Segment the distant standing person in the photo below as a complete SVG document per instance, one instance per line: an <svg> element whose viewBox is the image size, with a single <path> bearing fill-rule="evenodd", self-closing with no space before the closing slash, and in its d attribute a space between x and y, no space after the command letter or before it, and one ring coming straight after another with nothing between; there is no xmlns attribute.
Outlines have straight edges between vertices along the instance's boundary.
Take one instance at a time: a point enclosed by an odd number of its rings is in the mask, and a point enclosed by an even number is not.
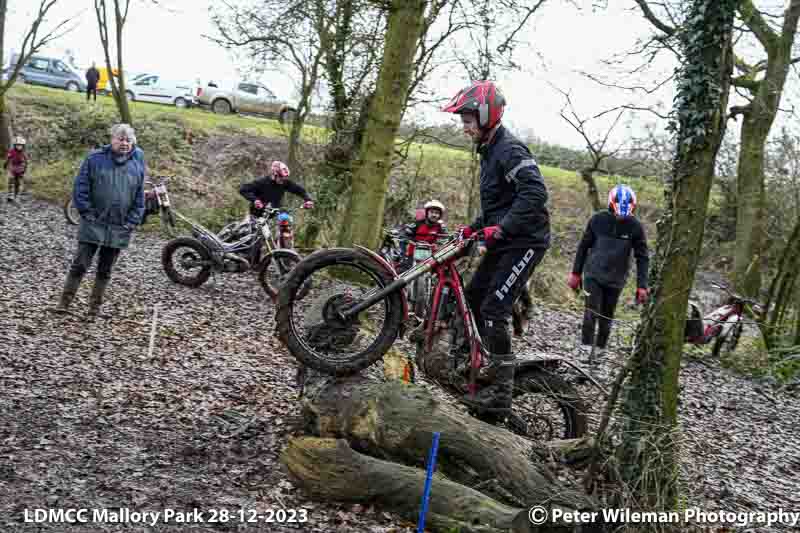
<svg viewBox="0 0 800 533"><path fill-rule="evenodd" d="M90 297L88 315L93 318L99 314L105 292L110 281L112 268L122 249L128 247L134 227L140 224L145 210L144 193L145 165L142 153L134 148L136 140L134 129L129 124L117 124L111 128L111 143L91 152L82 165L73 185L73 202L80 214L81 219L77 237L78 243L77 251L68 273L56 312L65 313L74 299L82 279L92 262L94 255L99 252L95 283Z"/></svg>
<svg viewBox="0 0 800 533"><path fill-rule="evenodd" d="M4 166L9 172L7 197L7 202L16 202L21 186L22 180L27 168L28 158L25 152L25 146L26 142L23 137L19 136L14 138L12 148L8 151Z"/></svg>
<svg viewBox="0 0 800 533"><path fill-rule="evenodd" d="M97 90L97 86L100 78L100 74L96 66L95 62L93 62L91 67L87 70L85 75L87 83L87 101L89 101L92 94L96 102Z"/></svg>
<svg viewBox="0 0 800 533"><path fill-rule="evenodd" d="M572 271L568 277L568 286L577 291L581 284L581 272L583 276L583 289L587 293L582 330L582 350L590 352L594 344L602 356L606 348L618 299L625 285L629 271L631 254L635 255L637 266L637 283L636 298L638 303L643 304L648 296L648 276L649 254L643 225L633 216L636 205L636 195L629 186L622 184L612 187L608 197L608 210L595 213L589 222L578 247Z"/></svg>

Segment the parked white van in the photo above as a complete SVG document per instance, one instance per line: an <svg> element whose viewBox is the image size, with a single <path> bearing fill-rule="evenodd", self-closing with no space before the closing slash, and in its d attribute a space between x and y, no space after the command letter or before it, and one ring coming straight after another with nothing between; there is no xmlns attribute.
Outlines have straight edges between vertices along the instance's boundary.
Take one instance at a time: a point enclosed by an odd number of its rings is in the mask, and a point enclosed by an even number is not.
<svg viewBox="0 0 800 533"><path fill-rule="evenodd" d="M126 86L126 93L129 100L151 102L172 105L181 108L189 107L195 105L195 88L192 83L186 82L176 82L165 79L158 75L151 74L138 77L131 81L130 85Z"/></svg>

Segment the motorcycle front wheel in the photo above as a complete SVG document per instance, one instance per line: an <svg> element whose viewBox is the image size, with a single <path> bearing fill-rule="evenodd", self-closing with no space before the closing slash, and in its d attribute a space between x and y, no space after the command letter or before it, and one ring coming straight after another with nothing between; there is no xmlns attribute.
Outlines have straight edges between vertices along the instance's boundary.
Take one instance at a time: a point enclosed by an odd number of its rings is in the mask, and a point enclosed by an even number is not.
<svg viewBox="0 0 800 533"><path fill-rule="evenodd" d="M162 266L169 279L176 283L189 287L195 288L200 286L207 281L211 274L211 257L206 247L198 240L186 237L180 237L170 241L163 247L161 258Z"/></svg>
<svg viewBox="0 0 800 533"><path fill-rule="evenodd" d="M315 252L296 265L279 289L276 319L278 334L293 356L304 365L326 374L341 376L353 374L370 366L382 358L398 337L403 317L403 307L401 290L394 291L353 317L345 318L341 312L386 287L393 281L393 276L365 253L349 249L329 249Z"/></svg>
<svg viewBox="0 0 800 533"><path fill-rule="evenodd" d="M80 214L77 209L73 206L72 196L70 195L65 202L63 206L63 211L67 222L72 225L78 225L80 221Z"/></svg>
<svg viewBox="0 0 800 533"><path fill-rule="evenodd" d="M734 324L725 336L721 335L716 338L712 350L712 357L718 357L723 354L727 355L735 351L739 341L743 327L741 320Z"/></svg>
<svg viewBox="0 0 800 533"><path fill-rule="evenodd" d="M272 299L277 299L280 288L294 268L300 261L300 257L279 249L265 257L260 266L258 274L259 282L265 293ZM301 288L296 295L296 299L300 300L306 296L310 289L311 282L307 281Z"/></svg>

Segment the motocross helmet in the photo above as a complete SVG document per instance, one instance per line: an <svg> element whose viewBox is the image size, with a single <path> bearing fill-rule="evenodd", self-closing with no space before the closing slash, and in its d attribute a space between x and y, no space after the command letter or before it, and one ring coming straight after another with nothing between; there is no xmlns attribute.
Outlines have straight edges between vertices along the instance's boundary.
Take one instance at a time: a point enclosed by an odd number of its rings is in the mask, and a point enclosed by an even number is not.
<svg viewBox="0 0 800 533"><path fill-rule="evenodd" d="M271 168L272 175L275 177L285 178L289 177L290 173L288 166L284 163L280 161L273 161Z"/></svg>
<svg viewBox="0 0 800 533"><path fill-rule="evenodd" d="M439 210L439 221L443 218L445 212L445 208L443 204L437 200L434 199L427 202L424 206L424 210L426 219L429 219L429 210Z"/></svg>
<svg viewBox="0 0 800 533"><path fill-rule="evenodd" d="M506 103L505 97L492 81L475 81L472 85L459 91L441 111L457 114L470 113L477 114L479 127L483 130L489 130L499 123L503 114Z"/></svg>
<svg viewBox="0 0 800 533"><path fill-rule="evenodd" d="M624 184L618 184L609 191L608 200L608 207L616 216L621 217L632 216L637 203L636 196L632 188Z"/></svg>

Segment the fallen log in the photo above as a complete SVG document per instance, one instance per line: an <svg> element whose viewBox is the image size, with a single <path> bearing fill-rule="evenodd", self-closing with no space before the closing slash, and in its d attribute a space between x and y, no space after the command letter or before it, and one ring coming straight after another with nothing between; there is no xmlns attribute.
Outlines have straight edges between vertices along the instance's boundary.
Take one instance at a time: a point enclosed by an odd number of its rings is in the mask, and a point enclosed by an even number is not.
<svg viewBox="0 0 800 533"><path fill-rule="evenodd" d="M577 487L559 481L543 463L531 461L532 442L503 429L480 421L446 402L437 401L428 390L418 386L395 381L387 382L368 381L363 375L336 379L328 378L314 380L306 386L307 395L303 398L303 412L306 432L316 437L345 439L354 450L379 458L417 467L423 467L434 432L440 432L438 470L452 480L463 485L472 486L493 481L514 498L509 503L525 506L537 505L556 506L571 509L594 509L598 504Z"/></svg>
<svg viewBox="0 0 800 533"><path fill-rule="evenodd" d="M371 457L354 451L345 440L308 437L291 438L281 457L295 483L314 498L344 502L371 502L390 508L407 519L417 521L423 491L425 472L419 469ZM528 510L508 506L496 501L476 490L463 486L437 474L433 479L426 525L429 530L486 533L512 531L516 533L563 533L575 530L572 526L555 524L534 526L528 518Z"/></svg>

